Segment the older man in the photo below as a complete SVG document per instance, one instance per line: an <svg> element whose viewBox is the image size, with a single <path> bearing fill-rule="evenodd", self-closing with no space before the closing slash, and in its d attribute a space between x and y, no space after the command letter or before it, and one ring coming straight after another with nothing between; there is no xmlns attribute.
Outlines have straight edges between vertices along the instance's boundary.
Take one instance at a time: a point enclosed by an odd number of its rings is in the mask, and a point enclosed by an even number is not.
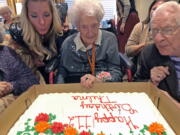
<svg viewBox="0 0 180 135"><path fill-rule="evenodd" d="M142 51L138 65L138 69L136 74L135 75L135 79L146 80L151 79L152 82L161 89L165 90L166 91L174 98L179 102L180 102L180 13L180 5L176 2L171 2L173 1L162 4L154 13L151 22L152 35L155 43L155 45L152 45L148 46Z"/></svg>

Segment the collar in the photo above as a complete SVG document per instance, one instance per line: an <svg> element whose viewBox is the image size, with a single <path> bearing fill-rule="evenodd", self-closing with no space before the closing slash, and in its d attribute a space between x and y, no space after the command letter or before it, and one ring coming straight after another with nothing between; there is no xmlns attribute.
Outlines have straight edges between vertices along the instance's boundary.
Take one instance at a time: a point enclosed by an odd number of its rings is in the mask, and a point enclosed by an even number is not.
<svg viewBox="0 0 180 135"><path fill-rule="evenodd" d="M76 47L76 51L80 50L84 52L85 52L93 47L91 46L93 45L91 45L87 47L86 48L82 41L80 37L80 32L78 32L78 33L74 39L74 40ZM95 43L97 45L101 46L102 32L103 31L99 30L97 39Z"/></svg>

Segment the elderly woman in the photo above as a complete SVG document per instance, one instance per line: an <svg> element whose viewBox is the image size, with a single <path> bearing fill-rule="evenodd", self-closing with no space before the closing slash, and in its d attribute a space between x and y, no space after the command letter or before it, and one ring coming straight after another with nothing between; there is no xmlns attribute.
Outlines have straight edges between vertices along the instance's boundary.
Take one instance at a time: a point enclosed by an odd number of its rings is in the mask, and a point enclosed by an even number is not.
<svg viewBox="0 0 180 135"><path fill-rule="evenodd" d="M45 80L47 84L48 82L48 75L45 71L45 67L50 59L56 56L57 54L57 46L59 46L58 40L61 38L61 31L62 31L60 18L59 18L57 10L55 6L55 3L51 0L24 0L23 2L23 6L20 18L20 22L18 23L14 23L10 28L10 33L15 41L15 50L20 54L22 58L26 63L37 75L39 70L42 75Z"/></svg>
<svg viewBox="0 0 180 135"><path fill-rule="evenodd" d="M76 27L79 32L74 34L66 39L63 43L62 48L62 58L58 69L57 78L57 83L66 83L70 82L71 83L80 82L83 86L88 88L92 87L94 82L109 81L119 81L122 79L120 67L120 62L118 52L117 44L117 40L114 34L109 32L105 31L99 29L100 23L104 15L104 11L100 1L96 0L75 0L69 12L69 15L71 19L71 23Z"/></svg>
<svg viewBox="0 0 180 135"><path fill-rule="evenodd" d="M0 112L2 112L9 104L15 100L15 96L17 96L28 89L28 88L34 84L38 84L39 83L37 79L33 73L31 71L13 50L6 46L0 46Z"/></svg>

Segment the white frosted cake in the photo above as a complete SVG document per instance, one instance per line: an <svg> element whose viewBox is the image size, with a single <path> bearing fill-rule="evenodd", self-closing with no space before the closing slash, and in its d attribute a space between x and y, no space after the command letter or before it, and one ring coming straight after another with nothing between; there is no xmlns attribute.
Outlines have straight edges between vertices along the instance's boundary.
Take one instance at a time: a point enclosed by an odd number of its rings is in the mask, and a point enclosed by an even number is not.
<svg viewBox="0 0 180 135"><path fill-rule="evenodd" d="M157 135L175 135L171 128L145 93L61 93L53 93L51 94L45 94L39 95L29 108L19 119L9 131L8 135L48 135L152 135L150 134Z"/></svg>

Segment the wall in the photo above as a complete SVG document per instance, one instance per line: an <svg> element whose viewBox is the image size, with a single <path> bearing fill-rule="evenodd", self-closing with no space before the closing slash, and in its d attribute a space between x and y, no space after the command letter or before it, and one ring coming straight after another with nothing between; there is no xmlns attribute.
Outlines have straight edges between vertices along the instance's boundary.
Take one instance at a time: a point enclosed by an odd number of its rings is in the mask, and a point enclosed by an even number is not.
<svg viewBox="0 0 180 135"><path fill-rule="evenodd" d="M146 17L148 13L148 11L150 4L155 0L135 0L136 4L136 8L138 12L140 20L143 21ZM177 0L171 0L174 1L179 1Z"/></svg>
<svg viewBox="0 0 180 135"><path fill-rule="evenodd" d="M140 20L142 21L146 18L148 13L148 9L150 5L153 1L154 0L136 0L136 9L137 9Z"/></svg>

